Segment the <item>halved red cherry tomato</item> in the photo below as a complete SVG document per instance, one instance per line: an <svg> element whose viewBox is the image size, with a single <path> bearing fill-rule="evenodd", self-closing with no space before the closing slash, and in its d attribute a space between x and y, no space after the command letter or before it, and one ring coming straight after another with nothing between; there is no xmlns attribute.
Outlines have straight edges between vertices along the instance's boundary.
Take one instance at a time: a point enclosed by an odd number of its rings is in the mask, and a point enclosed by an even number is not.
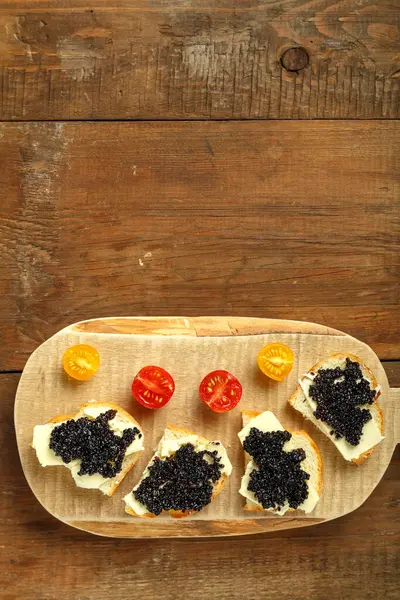
<svg viewBox="0 0 400 600"><path fill-rule="evenodd" d="M175 384L173 378L167 371L160 367L156 366L146 366L140 370L133 380L132 387L132 391L133 395L138 402L147 408L155 409L164 406L171 398L175 389Z"/></svg>
<svg viewBox="0 0 400 600"><path fill-rule="evenodd" d="M202 401L210 407L214 412L221 413L230 411L237 405L241 398L242 394L242 387L238 379L228 372L224 370L217 370L208 374L201 382L199 388L199 393Z"/></svg>

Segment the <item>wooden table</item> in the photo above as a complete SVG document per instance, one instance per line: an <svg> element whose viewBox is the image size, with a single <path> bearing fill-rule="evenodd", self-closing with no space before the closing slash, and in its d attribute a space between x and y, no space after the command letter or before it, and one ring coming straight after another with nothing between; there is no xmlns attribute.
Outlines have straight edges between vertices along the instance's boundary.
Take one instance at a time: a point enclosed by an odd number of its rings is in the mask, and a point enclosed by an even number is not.
<svg viewBox="0 0 400 600"><path fill-rule="evenodd" d="M400 6L398 0L289 1L225 0L99 0L92 6L85 1L0 0L0 340L0 472L2 509L0 516L0 595L2 599L68 600L209 598L358 600L398 597L400 478L398 453L377 489L361 509L339 520L311 528L229 540L133 541L98 538L73 530L51 518L35 500L22 475L13 434L13 404L20 373L31 351L57 330L76 320L113 315L240 315L311 320L346 331L371 345L384 363L391 386L400 386L399 227Z"/></svg>

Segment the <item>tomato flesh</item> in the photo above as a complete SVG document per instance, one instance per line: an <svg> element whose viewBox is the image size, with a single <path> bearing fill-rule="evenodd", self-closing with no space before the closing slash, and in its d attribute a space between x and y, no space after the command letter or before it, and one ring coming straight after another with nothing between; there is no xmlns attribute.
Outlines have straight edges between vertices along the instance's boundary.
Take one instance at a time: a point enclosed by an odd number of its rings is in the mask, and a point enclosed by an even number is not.
<svg viewBox="0 0 400 600"><path fill-rule="evenodd" d="M79 381L85 381L91 378L99 368L100 360L98 351L90 345L82 344L78 344L67 349L64 353L62 360L63 367L66 373L72 378Z"/></svg>
<svg viewBox="0 0 400 600"><path fill-rule="evenodd" d="M260 369L267 376L277 381L282 381L290 372L293 366L294 358L293 351L286 345L279 343L271 343L261 349L257 357L257 362Z"/></svg>
<svg viewBox="0 0 400 600"><path fill-rule="evenodd" d="M224 370L217 370L208 374L201 382L199 388L199 393L202 401L210 407L214 412L221 413L231 411L239 402L242 395L242 387L238 379L228 372Z"/></svg>
<svg viewBox="0 0 400 600"><path fill-rule="evenodd" d="M138 402L147 408L154 409L164 406L171 398L175 389L175 384L171 375L163 368L156 366L146 366L140 370L133 380L132 387L132 394Z"/></svg>

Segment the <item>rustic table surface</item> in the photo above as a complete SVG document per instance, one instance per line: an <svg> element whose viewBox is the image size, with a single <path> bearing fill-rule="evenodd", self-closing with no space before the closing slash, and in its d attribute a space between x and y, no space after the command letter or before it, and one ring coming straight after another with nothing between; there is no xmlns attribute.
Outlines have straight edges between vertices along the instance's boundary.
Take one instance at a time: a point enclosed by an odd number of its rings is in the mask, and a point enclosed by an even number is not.
<svg viewBox="0 0 400 600"><path fill-rule="evenodd" d="M392 386L400 386L400 310L399 277L400 7L399 0L285 0L97 0L93 5L84 0L0 0L0 490L0 595L1 599L70 600L142 598L233 599L360 600L398 597L400 476L398 452L377 489L360 509L336 521L304 529L231 539L134 541L99 538L72 529L50 517L32 496L21 471L14 435L13 404L20 373L31 351L60 328L82 319L114 315L244 315L316 321L346 331L370 345L382 360Z"/></svg>

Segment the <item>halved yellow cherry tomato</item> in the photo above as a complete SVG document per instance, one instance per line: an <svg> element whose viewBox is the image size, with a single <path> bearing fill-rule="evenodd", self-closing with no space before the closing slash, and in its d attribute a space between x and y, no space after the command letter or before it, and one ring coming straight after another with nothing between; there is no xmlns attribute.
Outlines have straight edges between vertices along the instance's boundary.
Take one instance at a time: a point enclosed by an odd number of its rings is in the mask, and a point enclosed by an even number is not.
<svg viewBox="0 0 400 600"><path fill-rule="evenodd" d="M85 381L91 378L99 368L100 360L98 351L90 345L82 344L78 344L67 349L64 354L62 360L63 367L66 373L71 377L79 381Z"/></svg>
<svg viewBox="0 0 400 600"><path fill-rule="evenodd" d="M291 349L286 345L279 343L271 343L262 348L257 357L257 363L262 372L269 377L277 381L282 381L290 372L292 368L294 360L294 355Z"/></svg>

